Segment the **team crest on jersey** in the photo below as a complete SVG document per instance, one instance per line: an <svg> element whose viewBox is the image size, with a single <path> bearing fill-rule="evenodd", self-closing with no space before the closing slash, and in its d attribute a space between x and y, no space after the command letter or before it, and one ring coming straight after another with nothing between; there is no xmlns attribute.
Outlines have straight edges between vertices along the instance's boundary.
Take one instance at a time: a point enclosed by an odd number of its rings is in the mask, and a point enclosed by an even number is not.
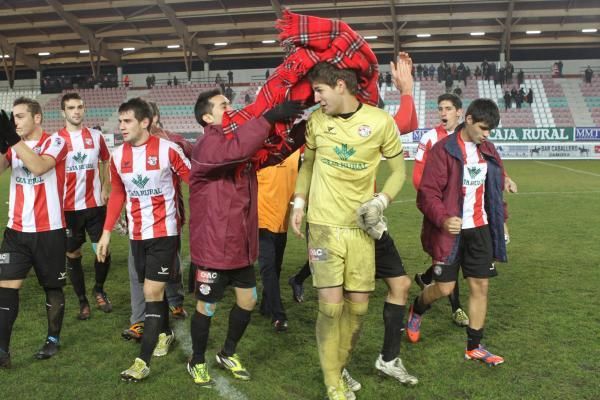
<svg viewBox="0 0 600 400"><path fill-rule="evenodd" d="M56 138L55 136L54 142L54 146L57 147L62 145L63 144L63 140L62 138L57 136Z"/></svg>
<svg viewBox="0 0 600 400"><path fill-rule="evenodd" d="M153 166L155 166L157 164L158 160L156 156L149 156L147 160L148 165Z"/></svg>
<svg viewBox="0 0 600 400"><path fill-rule="evenodd" d="M41 151L41 147L40 146L36 146L31 149L35 152L35 153L39 155Z"/></svg>
<svg viewBox="0 0 600 400"><path fill-rule="evenodd" d="M88 146L92 146L93 144L93 140L90 138L86 138L85 140L85 144Z"/></svg>
<svg viewBox="0 0 600 400"><path fill-rule="evenodd" d="M366 125L362 125L358 127L358 135L364 138L369 137L372 131L370 126Z"/></svg>

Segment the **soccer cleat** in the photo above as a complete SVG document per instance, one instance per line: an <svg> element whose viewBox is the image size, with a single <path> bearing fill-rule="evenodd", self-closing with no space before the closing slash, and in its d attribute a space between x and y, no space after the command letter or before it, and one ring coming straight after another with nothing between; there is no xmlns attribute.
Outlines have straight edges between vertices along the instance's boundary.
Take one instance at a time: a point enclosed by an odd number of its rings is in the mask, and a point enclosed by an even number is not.
<svg viewBox="0 0 600 400"><path fill-rule="evenodd" d="M413 309L414 309L414 305L411 305L409 311L409 315L406 328L407 338L411 343L415 343L419 341L420 337L420 328L422 316L415 313Z"/></svg>
<svg viewBox="0 0 600 400"><path fill-rule="evenodd" d="M504 363L504 359L500 356L495 355L490 352L484 347L480 344L478 347L472 350L465 350L465 360L479 360L483 362L487 365L491 367L492 366L496 366L500 364Z"/></svg>
<svg viewBox="0 0 600 400"><path fill-rule="evenodd" d="M422 274L420 273L416 273L414 277L414 280L420 288L422 290L424 290L425 286L427 286L422 280Z"/></svg>
<svg viewBox="0 0 600 400"><path fill-rule="evenodd" d="M193 365L193 367L188 361L187 366L187 370L194 380L194 384L195 383L202 387L207 388L211 388L214 384L214 382L209 375L206 363L202 363Z"/></svg>
<svg viewBox="0 0 600 400"><path fill-rule="evenodd" d="M11 360L10 353L1 349L0 350L0 369L10 369L11 367Z"/></svg>
<svg viewBox="0 0 600 400"><path fill-rule="evenodd" d="M42 347L38 352L34 354L34 357L39 360L48 359L55 355L58 351L59 346L57 339L51 339L49 336L46 341Z"/></svg>
<svg viewBox="0 0 600 400"><path fill-rule="evenodd" d="M356 396L352 390L349 387L346 381L343 377L340 376L340 379L338 383L338 388L344 395L347 400L356 400Z"/></svg>
<svg viewBox="0 0 600 400"><path fill-rule="evenodd" d="M465 311L460 308L459 308L454 312L452 314L452 318L454 323L460 327L464 327L469 325L469 318Z"/></svg>
<svg viewBox="0 0 600 400"><path fill-rule="evenodd" d="M240 360L239 355L235 354L231 356L227 356L220 352L216 354L216 360L218 365L222 368L230 371L234 378L247 381L250 380L250 375L248 371L243 367Z"/></svg>
<svg viewBox="0 0 600 400"><path fill-rule="evenodd" d="M279 333L286 332L288 329L288 324L287 320L277 320L272 323L273 329L274 327L275 332Z"/></svg>
<svg viewBox="0 0 600 400"><path fill-rule="evenodd" d="M164 356L168 354L169 349L170 345L174 342L175 338L175 333L171 330L170 334L164 333L164 332L159 334L158 341L156 346L153 352L153 356L158 357Z"/></svg>
<svg viewBox="0 0 600 400"><path fill-rule="evenodd" d="M341 376L346 385L350 390L354 392L359 391L362 387L362 385L350 375L346 368L343 368Z"/></svg>
<svg viewBox="0 0 600 400"><path fill-rule="evenodd" d="M416 377L409 374L403 364L401 359L398 357L388 362L385 362L382 357L380 354L375 364L376 369L382 373L386 375L396 379L401 383L406 385L413 386L417 384L418 380Z"/></svg>
<svg viewBox="0 0 600 400"><path fill-rule="evenodd" d="M291 287L294 301L301 303L304 301L304 292L303 285L301 284L296 283L295 279L295 275L291 277L290 277L288 281L288 282Z"/></svg>
<svg viewBox="0 0 600 400"><path fill-rule="evenodd" d="M91 311L90 306L88 302L84 302L80 303L80 310L78 316L77 314L77 319L80 320L86 320L90 318Z"/></svg>
<svg viewBox="0 0 600 400"><path fill-rule="evenodd" d="M129 327L129 328L123 331L121 335L123 339L128 340L134 340L139 341L142 339L144 331L144 322L137 322L133 324Z"/></svg>
<svg viewBox="0 0 600 400"><path fill-rule="evenodd" d="M112 310L112 304L109 299L105 291L98 292L94 290L92 292L93 297L95 298L97 307L106 313L110 313Z"/></svg>
<svg viewBox="0 0 600 400"><path fill-rule="evenodd" d="M347 399L344 393L341 388L332 386L327 387L327 399L330 400L347 400Z"/></svg>
<svg viewBox="0 0 600 400"><path fill-rule="evenodd" d="M122 380L136 382L140 381L148 376L150 372L150 368L147 365L145 361L139 358L136 358L132 366L125 370L121 372L120 376Z"/></svg>
<svg viewBox="0 0 600 400"><path fill-rule="evenodd" d="M169 308L171 312L171 317L175 319L182 320L186 318L187 318L188 314L186 310L184 309L182 305L178 305L180 306L169 306Z"/></svg>

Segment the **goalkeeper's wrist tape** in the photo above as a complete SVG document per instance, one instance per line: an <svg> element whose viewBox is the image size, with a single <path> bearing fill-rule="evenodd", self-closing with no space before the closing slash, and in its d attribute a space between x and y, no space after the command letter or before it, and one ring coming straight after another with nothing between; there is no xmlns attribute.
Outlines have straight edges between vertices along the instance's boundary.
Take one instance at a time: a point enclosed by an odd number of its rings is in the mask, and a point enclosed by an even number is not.
<svg viewBox="0 0 600 400"><path fill-rule="evenodd" d="M293 203L293 209L304 209L306 201L301 197L295 197Z"/></svg>
<svg viewBox="0 0 600 400"><path fill-rule="evenodd" d="M375 193L374 196L375 197L380 201L381 201L385 209L386 208L387 208L389 204L389 200L388 200L387 196L382 193Z"/></svg>

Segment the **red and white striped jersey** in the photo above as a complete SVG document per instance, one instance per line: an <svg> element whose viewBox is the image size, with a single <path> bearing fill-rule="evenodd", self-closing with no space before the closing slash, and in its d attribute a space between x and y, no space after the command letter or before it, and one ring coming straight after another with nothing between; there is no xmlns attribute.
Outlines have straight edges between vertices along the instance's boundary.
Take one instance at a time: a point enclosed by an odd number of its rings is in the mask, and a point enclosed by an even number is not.
<svg viewBox="0 0 600 400"><path fill-rule="evenodd" d="M20 232L42 232L64 228L65 224L63 210L64 181L65 173L65 160L68 150L65 140L57 134L51 136L44 132L39 141L25 141L25 144L38 154L53 157L56 161L56 166L42 175L37 177L30 172L16 153L9 149L6 156L11 168L11 175L9 205L9 217L7 227Z"/></svg>
<svg viewBox="0 0 600 400"><path fill-rule="evenodd" d="M413 171L413 185L417 191L418 190L429 151L437 142L454 132L448 132L441 124L428 131L421 137L415 157L415 163Z"/></svg>
<svg viewBox="0 0 600 400"><path fill-rule="evenodd" d="M101 186L99 172L99 161L105 162L110 159L110 152L100 131L84 127L81 131L69 132L65 127L57 133L66 140L69 151L66 160L66 179L64 201L64 211L70 211L80 210L97 207L104 205L101 196Z"/></svg>
<svg viewBox="0 0 600 400"><path fill-rule="evenodd" d="M128 143L124 143L113 151L111 162L111 183L112 189L104 230L112 230L124 202L126 203L126 210L128 221L129 237L133 240L140 240L179 235L181 226L177 213L177 193L176 188L177 176L187 183L189 181L190 163L179 146L167 140L154 136L150 136L149 140L141 146L132 146Z"/></svg>
<svg viewBox="0 0 600 400"><path fill-rule="evenodd" d="M462 153L464 164L462 189L464 198L463 204L462 229L480 227L488 224L487 215L485 209L485 184L487 172L487 164L480 152L477 145L472 142L465 142L459 135L458 143Z"/></svg>

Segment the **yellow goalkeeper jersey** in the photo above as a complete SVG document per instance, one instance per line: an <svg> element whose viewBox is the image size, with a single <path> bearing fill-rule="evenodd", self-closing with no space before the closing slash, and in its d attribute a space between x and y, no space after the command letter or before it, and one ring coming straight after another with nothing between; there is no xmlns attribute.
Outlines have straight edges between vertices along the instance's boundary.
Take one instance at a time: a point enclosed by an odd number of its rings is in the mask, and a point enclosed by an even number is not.
<svg viewBox="0 0 600 400"><path fill-rule="evenodd" d="M376 172L382 156L389 158L403 155L403 149L398 130L392 117L385 111L363 103L361 108L350 117L346 118L328 116L319 109L311 115L307 125L306 136L306 146L316 152L310 188L307 221L312 224L351 228L356 228L356 210L364 202L371 198L374 191Z"/></svg>

